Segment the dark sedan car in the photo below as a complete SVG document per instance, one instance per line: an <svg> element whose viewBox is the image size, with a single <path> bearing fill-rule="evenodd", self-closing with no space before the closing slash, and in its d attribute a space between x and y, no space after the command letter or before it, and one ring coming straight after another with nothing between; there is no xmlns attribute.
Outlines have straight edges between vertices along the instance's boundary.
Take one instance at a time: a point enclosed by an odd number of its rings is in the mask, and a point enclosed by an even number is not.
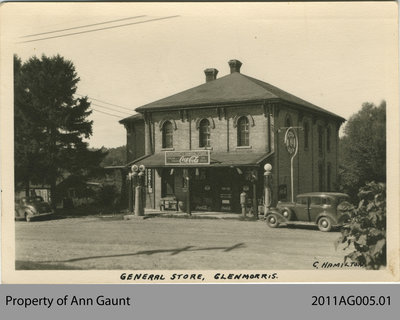
<svg viewBox="0 0 400 320"><path fill-rule="evenodd" d="M349 201L349 197L348 194L328 192L314 192L312 193L298 194L295 202L278 202L277 208L272 208L265 217L268 225L273 228L278 226L281 223L287 224L317 225L320 231L328 232L334 227L342 225L350 218L348 214L339 210L338 209L338 205Z"/></svg>
<svg viewBox="0 0 400 320"><path fill-rule="evenodd" d="M25 197L20 199L15 205L15 219L24 219L28 222L37 217L50 215L54 213L49 204L49 203L45 202L42 197L38 196L34 197Z"/></svg>

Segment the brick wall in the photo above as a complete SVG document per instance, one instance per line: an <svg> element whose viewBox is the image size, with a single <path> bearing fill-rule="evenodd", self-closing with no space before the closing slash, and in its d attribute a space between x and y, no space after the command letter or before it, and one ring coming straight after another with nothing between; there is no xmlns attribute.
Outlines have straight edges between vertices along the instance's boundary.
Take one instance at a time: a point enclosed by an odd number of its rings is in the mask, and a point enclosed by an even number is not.
<svg viewBox="0 0 400 320"><path fill-rule="evenodd" d="M130 123L126 124L127 136L127 162L130 162L144 155L145 154L145 150L144 121L135 121Z"/></svg>
<svg viewBox="0 0 400 320"><path fill-rule="evenodd" d="M279 105L279 112L275 112L274 120L275 126L275 151L273 163L273 183L275 192L273 200L276 202L278 199L277 191L280 185L287 185L287 200L291 200L291 177L290 162L291 156L288 152L284 143L284 136L286 131L287 119L290 118L292 126L301 127L295 131L298 133L299 145L298 152L293 162L294 192L295 197L299 193L323 191L337 191L337 173L338 131L337 122L308 113L300 112L292 108ZM306 122L309 126L308 147L305 146L305 130ZM328 152L327 143L328 127L330 130L330 148ZM320 152L319 145L319 130L321 130L322 148ZM330 166L330 186L328 186L328 166ZM322 174L320 176L320 170L322 170Z"/></svg>
<svg viewBox="0 0 400 320"><path fill-rule="evenodd" d="M268 153L271 147L274 152L273 157L267 160L273 167L273 205L278 199L278 189L280 185L287 185L287 200L291 199L290 155L287 151L284 141L284 136L288 120L292 126L301 127L297 130L299 142L298 154L294 159L294 195L301 193L316 191L337 191L337 172L338 128L336 120L301 111L295 107L279 104L275 109L271 118L271 136L272 146L268 146L268 119L264 114L263 108L259 105L254 105L227 107L225 112L216 108L209 108L190 110L184 112L174 111L152 112L151 119L153 149L156 153L163 152L162 143L162 123L167 120L171 121L175 129L173 137L173 150L179 151L188 150L199 150L199 130L196 125L201 119L208 118L211 124L211 146L212 152L225 152L240 153L247 152ZM135 121L131 130L127 130L128 162L144 155L144 121ZM250 123L250 146L245 148L237 148L237 129L234 125L235 118L242 116L248 116ZM154 193L149 200L157 209L161 193L161 179L159 170L154 170ZM176 175L176 196L183 199L185 195L182 190L182 175ZM308 140L308 147L305 146L305 123L309 125ZM330 143L330 151L327 150L327 131L329 127L331 134ZM319 151L319 127L322 131L322 152ZM328 185L328 166L330 166L330 189ZM322 186L320 189L320 170L322 170ZM260 177L263 171L260 165Z"/></svg>
<svg viewBox="0 0 400 320"><path fill-rule="evenodd" d="M211 127L210 131L211 137L211 148L213 152L268 152L268 139L267 120L264 115L261 106L242 106L240 107L232 107L226 108L226 116L222 114L218 115L217 108L213 108L189 110L182 119L181 113L177 111L163 112L156 112L152 113L152 120L154 124L154 146L155 152L159 152L163 151L162 144L162 131L160 127L165 120L172 121L175 128L173 139L173 149L178 151L181 150L196 150L203 149L199 147L199 130L196 125L200 120L205 118L209 119ZM237 115L245 115L251 117L250 126L250 144L249 148L238 148L237 143L237 129L234 125L234 120Z"/></svg>

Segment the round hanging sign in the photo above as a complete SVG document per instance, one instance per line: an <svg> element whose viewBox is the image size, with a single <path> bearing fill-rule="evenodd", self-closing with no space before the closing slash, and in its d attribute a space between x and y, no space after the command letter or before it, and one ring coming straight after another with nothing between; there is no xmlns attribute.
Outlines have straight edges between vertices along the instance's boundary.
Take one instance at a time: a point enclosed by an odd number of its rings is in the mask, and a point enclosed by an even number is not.
<svg viewBox="0 0 400 320"><path fill-rule="evenodd" d="M285 138L285 142L287 150L290 153L288 154L292 154L296 151L298 142L297 139L297 137L293 129L291 128L289 128L286 133Z"/></svg>

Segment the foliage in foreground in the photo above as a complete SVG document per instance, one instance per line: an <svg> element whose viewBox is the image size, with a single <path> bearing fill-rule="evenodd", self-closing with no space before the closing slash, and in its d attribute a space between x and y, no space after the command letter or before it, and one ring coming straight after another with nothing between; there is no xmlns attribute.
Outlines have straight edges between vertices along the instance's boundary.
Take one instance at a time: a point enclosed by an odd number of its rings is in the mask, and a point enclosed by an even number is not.
<svg viewBox="0 0 400 320"><path fill-rule="evenodd" d="M354 208L354 206L350 205L343 206L340 210L348 212L351 217L350 223L342 228L342 236L337 240L336 247L341 243L346 245L344 250L354 250L345 256L345 260L350 260L364 266L368 269L372 269L376 270L386 266L386 186L382 184L371 182L359 190L358 196L360 200L358 208Z"/></svg>
<svg viewBox="0 0 400 320"><path fill-rule="evenodd" d="M382 101L378 107L372 103L364 103L361 110L357 113L350 117L344 129L344 135L340 142L339 162L340 190L345 193L349 194L352 199L356 201L359 189L364 186L367 182L372 181L386 182L386 102Z"/></svg>

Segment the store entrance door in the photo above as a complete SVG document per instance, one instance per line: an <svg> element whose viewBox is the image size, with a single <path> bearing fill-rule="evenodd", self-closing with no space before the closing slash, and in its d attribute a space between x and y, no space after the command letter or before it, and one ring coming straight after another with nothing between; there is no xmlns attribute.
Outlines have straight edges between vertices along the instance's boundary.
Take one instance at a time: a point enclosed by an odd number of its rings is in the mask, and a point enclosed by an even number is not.
<svg viewBox="0 0 400 320"><path fill-rule="evenodd" d="M214 204L213 193L215 192L214 187L210 178L210 168L197 168L194 170L194 174L192 178L191 188L191 192L192 198L191 196L192 209L196 211L211 211L215 210Z"/></svg>

